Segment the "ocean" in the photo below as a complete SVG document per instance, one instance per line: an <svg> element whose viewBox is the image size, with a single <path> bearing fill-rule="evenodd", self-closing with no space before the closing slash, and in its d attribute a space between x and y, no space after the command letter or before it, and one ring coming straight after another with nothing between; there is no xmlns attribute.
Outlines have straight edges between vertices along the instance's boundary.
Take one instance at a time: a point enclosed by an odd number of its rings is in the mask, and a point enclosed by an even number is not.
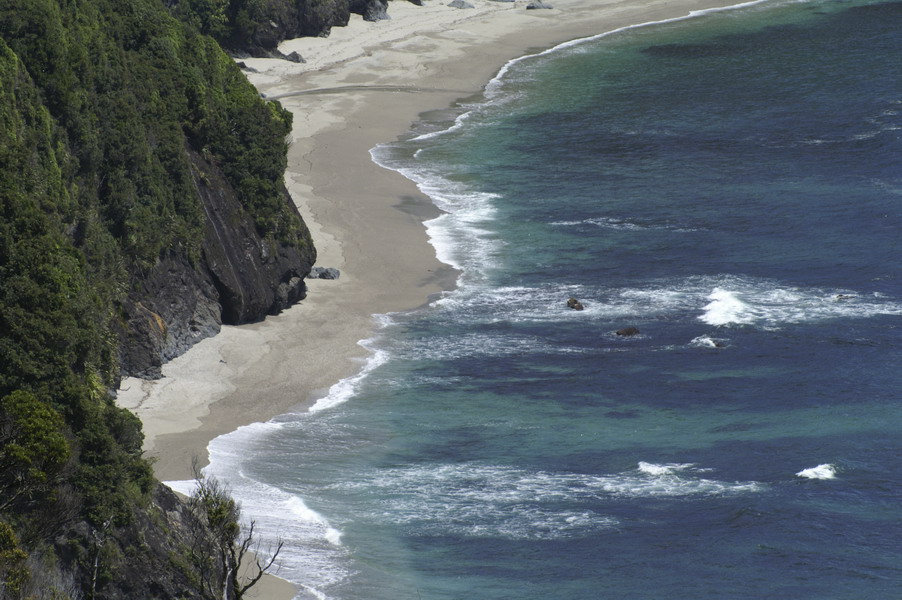
<svg viewBox="0 0 902 600"><path fill-rule="evenodd" d="M378 316L378 333L363 343L371 355L360 374L336 385L310 409L246 427L212 442L209 472L227 481L263 535L285 538L280 575L303 585L303 597L340 600L839 599L902 598L902 41L902 2L774 0L574 42L509 63L483 93L428 115L404 139L372 149L374 160L411 178L446 213L426 225L440 259L462 270L457 289L412 312ZM583 304L581 312L566 307L571 296Z"/></svg>

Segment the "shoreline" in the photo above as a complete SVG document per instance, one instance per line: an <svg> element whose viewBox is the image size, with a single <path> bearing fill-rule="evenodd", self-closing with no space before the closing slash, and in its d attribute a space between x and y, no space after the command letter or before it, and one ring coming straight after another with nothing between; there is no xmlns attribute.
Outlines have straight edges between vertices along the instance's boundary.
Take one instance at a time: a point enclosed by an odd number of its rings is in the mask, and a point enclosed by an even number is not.
<svg viewBox="0 0 902 600"><path fill-rule="evenodd" d="M306 410L336 383L361 371L369 353L359 344L376 330L374 315L413 309L454 287L458 272L437 260L423 223L441 213L412 181L373 162L369 149L404 135L428 112L447 110L462 98L478 95L516 59L548 51L574 41L608 34L621 29L686 17L692 12L738 6L721 0L650 0L637 7L626 1L557 0L554 10L525 10L525 4L472 0L476 9L457 9L430 3L420 7L404 2L391 2L391 20L365 24L356 14L345 28L333 28L330 37L289 40L279 46L284 53L299 52L308 62L299 64L273 59L245 59L248 78L266 97L279 100L294 116L285 182L313 236L318 252L317 265L341 269L339 280L308 280L308 298L280 314L255 324L223 327L221 334L204 340L163 367L163 379L152 381L130 378L123 381L116 402L136 413L145 425L145 454L154 459L154 474L163 481L190 479L192 457L207 465L207 445L215 437L293 410ZM292 598L294 587L262 588L259 597ZM266 585L283 583L274 576Z"/></svg>

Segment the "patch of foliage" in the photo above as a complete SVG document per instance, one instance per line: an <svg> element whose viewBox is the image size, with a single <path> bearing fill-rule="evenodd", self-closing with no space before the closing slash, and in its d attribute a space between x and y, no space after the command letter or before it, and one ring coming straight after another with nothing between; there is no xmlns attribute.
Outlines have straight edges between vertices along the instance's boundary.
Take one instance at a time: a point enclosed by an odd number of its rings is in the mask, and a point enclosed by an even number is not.
<svg viewBox="0 0 902 600"><path fill-rule="evenodd" d="M0 519L0 557L12 565L0 574L11 582L27 564L14 561L16 548L45 546L75 521L86 523L89 530L105 532L129 523L154 484L150 467L142 455L143 434L137 417L116 407L108 391L118 384L118 304L163 255L174 254L199 259L205 223L187 151L194 150L221 168L261 232L268 239L298 244L299 217L287 207L281 188L291 116L276 103L264 103L216 42L174 19L159 0L0 0ZM224 4L215 0L192 0L198 14L197 29L215 34Z"/></svg>

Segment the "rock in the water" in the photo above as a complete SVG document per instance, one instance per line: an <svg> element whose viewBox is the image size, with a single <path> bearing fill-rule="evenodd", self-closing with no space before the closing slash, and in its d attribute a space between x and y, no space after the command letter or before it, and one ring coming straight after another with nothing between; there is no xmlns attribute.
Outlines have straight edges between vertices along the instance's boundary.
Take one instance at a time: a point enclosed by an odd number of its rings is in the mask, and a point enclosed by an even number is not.
<svg viewBox="0 0 902 600"><path fill-rule="evenodd" d="M631 326L624 328L615 331L616 335L623 336L627 337L636 335L640 333L639 329Z"/></svg>
<svg viewBox="0 0 902 600"><path fill-rule="evenodd" d="M579 311L584 310L583 304L573 297L570 297L567 302L568 308Z"/></svg>
<svg viewBox="0 0 902 600"><path fill-rule="evenodd" d="M304 63L307 61L296 51L294 51L284 57L287 60L296 63Z"/></svg>
<svg viewBox="0 0 902 600"><path fill-rule="evenodd" d="M409 2L418 6L423 6L423 0L409 0Z"/></svg>
<svg viewBox="0 0 902 600"><path fill-rule="evenodd" d="M339 278L340 274L339 269L328 267L313 267L307 277L309 279L322 279L335 280Z"/></svg>
<svg viewBox="0 0 902 600"><path fill-rule="evenodd" d="M464 0L454 0L447 5L447 6L460 9L471 9L475 6L469 3Z"/></svg>
<svg viewBox="0 0 902 600"><path fill-rule="evenodd" d="M525 7L528 9L551 9L554 7L546 3L541 0L534 0Z"/></svg>

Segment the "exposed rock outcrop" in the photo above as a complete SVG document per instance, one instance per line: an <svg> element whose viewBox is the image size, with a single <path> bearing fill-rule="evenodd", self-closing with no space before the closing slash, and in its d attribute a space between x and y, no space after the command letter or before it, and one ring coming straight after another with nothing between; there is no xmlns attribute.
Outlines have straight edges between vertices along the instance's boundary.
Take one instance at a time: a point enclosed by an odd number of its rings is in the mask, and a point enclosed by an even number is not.
<svg viewBox="0 0 902 600"><path fill-rule="evenodd" d="M315 37L324 37L329 35L333 26L347 26L351 13L360 14L367 21L389 20L387 0L256 0L252 11L231 11L227 13L228 22L216 31L202 31L212 35L236 58L252 57L294 60L291 54L286 56L277 49L280 41L304 36ZM184 0L161 0L174 15L192 23L190 15L195 10L181 5Z"/></svg>
<svg viewBox="0 0 902 600"><path fill-rule="evenodd" d="M132 292L121 308L125 320L120 363L123 373L151 378L159 377L161 365L184 352L200 340L218 333L222 323L237 324L255 321L276 313L303 298L306 292L304 281L315 259L316 254L307 231L302 231L298 245L291 245L260 236L251 218L242 207L239 199L218 168L190 150L196 188L201 199L206 217L204 239L200 258L195 263L184 256L171 255L160 261ZM285 191L286 202L292 202Z"/></svg>
<svg viewBox="0 0 902 600"><path fill-rule="evenodd" d="M532 0L526 7L526 9L553 9L553 6L544 2L541 0Z"/></svg>
<svg viewBox="0 0 902 600"><path fill-rule="evenodd" d="M567 307L574 310L580 311L584 310L583 304L574 297L570 297L567 302Z"/></svg>
<svg viewBox="0 0 902 600"><path fill-rule="evenodd" d="M391 18L388 13L388 7L387 0L350 0L349 8L352 13L363 15L363 20L373 22L383 20L387 20Z"/></svg>
<svg viewBox="0 0 902 600"><path fill-rule="evenodd" d="M308 276L309 279L321 279L334 280L339 279L340 273L338 269L330 267L313 267Z"/></svg>

